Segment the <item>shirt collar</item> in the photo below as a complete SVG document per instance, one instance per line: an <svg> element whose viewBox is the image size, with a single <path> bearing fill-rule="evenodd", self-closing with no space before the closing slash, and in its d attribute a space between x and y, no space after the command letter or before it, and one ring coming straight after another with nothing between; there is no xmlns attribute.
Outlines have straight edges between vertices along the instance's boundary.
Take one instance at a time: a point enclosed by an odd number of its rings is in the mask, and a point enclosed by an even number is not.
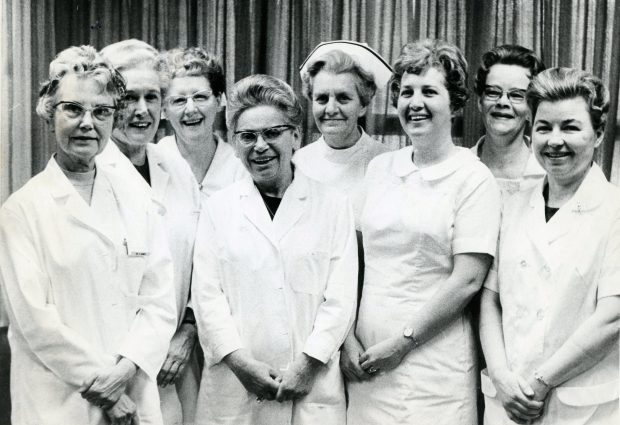
<svg viewBox="0 0 620 425"><path fill-rule="evenodd" d="M421 177L425 180L429 181L438 180L452 174L460 168L464 163L479 160L476 156L471 153L469 149L460 147L456 147L457 152L441 162L428 167L420 168L414 164L412 159L413 151L413 146L407 146L399 151L395 159L394 166L394 173L399 177L403 178L415 172L420 172Z"/></svg>
<svg viewBox="0 0 620 425"><path fill-rule="evenodd" d="M289 193L296 198L302 199L306 197L309 189L308 182L308 178L296 168L294 168L294 177L288 188L286 189L285 193ZM258 190L252 178L248 177L239 181L240 189L240 197L247 197L254 193L258 193Z"/></svg>
<svg viewBox="0 0 620 425"><path fill-rule="evenodd" d="M585 178L571 199L562 207L577 213L586 212L597 208L606 198L606 194L608 191L608 182L603 172L597 164L593 163ZM539 184L529 200L531 206L543 199L542 194L543 189L547 182L547 175Z"/></svg>

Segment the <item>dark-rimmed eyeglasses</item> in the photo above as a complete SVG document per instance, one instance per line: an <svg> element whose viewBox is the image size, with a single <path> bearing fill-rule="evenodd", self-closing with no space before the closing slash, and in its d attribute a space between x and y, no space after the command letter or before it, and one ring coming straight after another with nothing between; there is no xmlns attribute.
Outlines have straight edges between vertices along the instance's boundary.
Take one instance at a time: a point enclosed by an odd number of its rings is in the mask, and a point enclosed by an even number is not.
<svg viewBox="0 0 620 425"><path fill-rule="evenodd" d="M166 101L170 107L177 109L181 109L187 107L188 99L192 99L193 103L197 106L204 106L209 100L212 97L213 93L211 89L206 89L193 93L192 95L184 96L186 95L171 96L167 97Z"/></svg>
<svg viewBox="0 0 620 425"><path fill-rule="evenodd" d="M253 146L257 142L259 135L262 137L265 142L270 142L275 140L279 138L285 131L294 129L296 127L289 125L280 125L272 127L259 130L248 130L236 131L234 134L236 139L243 145L248 146L246 147Z"/></svg>
<svg viewBox="0 0 620 425"><path fill-rule="evenodd" d="M77 102L67 101L62 101L55 104L54 108L60 107L60 109L66 117L73 119L82 118L88 110L90 112L93 118L99 121L105 121L114 115L115 110L118 109L114 106L108 105L97 105L91 108L87 108L83 105Z"/></svg>
<svg viewBox="0 0 620 425"><path fill-rule="evenodd" d="M503 96L505 92L509 101L514 104L518 104L523 103L526 99L526 90L517 89L509 90L505 91L500 88L496 86L486 86L483 93L484 98L488 100L495 101L499 100Z"/></svg>

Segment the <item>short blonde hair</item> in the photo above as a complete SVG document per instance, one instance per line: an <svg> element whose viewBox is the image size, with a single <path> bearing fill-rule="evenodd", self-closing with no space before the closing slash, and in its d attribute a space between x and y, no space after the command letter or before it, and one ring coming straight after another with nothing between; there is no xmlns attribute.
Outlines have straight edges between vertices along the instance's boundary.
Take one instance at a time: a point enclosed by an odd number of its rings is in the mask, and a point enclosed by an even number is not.
<svg viewBox="0 0 620 425"><path fill-rule="evenodd" d="M39 98L36 108L37 115L49 122L53 119L57 93L60 81L67 75L74 74L82 78L91 78L114 99L115 107L120 104L125 92L125 82L121 75L91 46L72 46L59 53L49 66L49 79L42 84L39 93Z"/></svg>

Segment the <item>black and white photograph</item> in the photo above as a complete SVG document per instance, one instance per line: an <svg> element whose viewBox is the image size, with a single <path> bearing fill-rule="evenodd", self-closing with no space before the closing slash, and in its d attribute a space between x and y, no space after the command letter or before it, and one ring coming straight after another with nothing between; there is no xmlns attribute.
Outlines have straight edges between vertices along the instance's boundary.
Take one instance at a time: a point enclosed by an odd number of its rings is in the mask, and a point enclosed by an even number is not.
<svg viewBox="0 0 620 425"><path fill-rule="evenodd" d="M0 425L618 425L620 419L620 1L603 0L1 0L0 15Z"/></svg>

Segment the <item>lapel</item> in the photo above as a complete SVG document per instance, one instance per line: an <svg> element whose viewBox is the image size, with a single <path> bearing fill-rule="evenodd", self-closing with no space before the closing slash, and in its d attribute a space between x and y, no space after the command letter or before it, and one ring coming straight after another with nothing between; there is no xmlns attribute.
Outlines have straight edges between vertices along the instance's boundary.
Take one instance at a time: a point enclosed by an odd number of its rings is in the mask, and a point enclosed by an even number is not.
<svg viewBox="0 0 620 425"><path fill-rule="evenodd" d="M584 218L587 217L603 203L608 183L601 169L594 163L581 184L573 196L556 214L548 223L548 229L549 244L564 236L567 232L575 232L576 229L583 231Z"/></svg>
<svg viewBox="0 0 620 425"><path fill-rule="evenodd" d="M93 206L89 206L82 198L75 189L60 168L54 158L49 161L44 173L47 175L50 186L50 194L56 203L65 213L69 217L81 225L94 231L100 235L105 240L114 245L114 235L110 233L109 228L100 219L100 215L95 213L95 203L104 205L106 209L103 213L107 212L107 209L114 200L113 194L107 190L107 180L102 176L102 172L98 169L95 178L93 190L93 196L91 202ZM111 201L108 197L112 196Z"/></svg>
<svg viewBox="0 0 620 425"><path fill-rule="evenodd" d="M241 208L245 217L276 247L278 246L277 240L274 237L274 233L273 229L274 225L270 218L261 196L251 179L244 179L239 182L240 186L240 198Z"/></svg>
<svg viewBox="0 0 620 425"><path fill-rule="evenodd" d="M107 199L101 198L97 200L97 205L93 204L93 209L99 214L100 209L110 212L109 216L102 217L109 229L107 234L114 234L118 240L132 246L138 245L137 251L143 250L148 227L148 211L154 201L162 212L166 210L154 197L154 191L139 173L127 157L125 157L111 139L103 153L96 157L97 172L102 178L100 184L101 189L105 188L103 183L107 183L106 189ZM98 184L96 179L95 188ZM99 197L104 193L100 192Z"/></svg>
<svg viewBox="0 0 620 425"><path fill-rule="evenodd" d="M291 228L296 224L303 214L305 210L309 190L307 178L300 173L295 173L295 178L285 193L274 219L274 235L277 241L281 241Z"/></svg>
<svg viewBox="0 0 620 425"><path fill-rule="evenodd" d="M241 187L240 194L241 207L246 218L277 248L278 248L282 239L300 219L305 210L308 193L308 180L300 173L296 173L293 181L285 193L273 221L270 218L261 196L258 190L251 179L244 179L239 183Z"/></svg>
<svg viewBox="0 0 620 425"><path fill-rule="evenodd" d="M550 253L548 231L548 224L545 220L545 203L542 192L543 188L546 183L546 178L535 186L535 190L532 190L527 209L525 212L525 231L534 248L538 251L539 257L543 264L548 264L550 258Z"/></svg>
<svg viewBox="0 0 620 425"><path fill-rule="evenodd" d="M119 208L120 203L104 170L98 168L93 190L90 209L98 219L98 222L106 236L110 239L120 244L124 237L125 233L125 227Z"/></svg>
<svg viewBox="0 0 620 425"><path fill-rule="evenodd" d="M591 169L582 183L571 199L559 210L549 222L545 222L544 201L542 191L547 178L540 182L532 193L526 220L526 232L533 243L547 263L551 258L550 245L557 242L561 238L568 234L576 234L582 236L581 232L587 233L582 219L588 216L603 203L608 183L602 171L597 165L593 164Z"/></svg>
<svg viewBox="0 0 620 425"><path fill-rule="evenodd" d="M170 175L168 171L164 160L156 149L154 149L154 145L147 145L147 155L149 162L151 185L155 199L160 203L163 203L165 195L167 191L170 178Z"/></svg>
<svg viewBox="0 0 620 425"><path fill-rule="evenodd" d="M217 182L222 180L222 178L226 178L231 174L229 157L234 154L231 146L228 144L218 136L214 134L213 137L216 143L217 143L215 152L211 163L203 179L200 183L201 191L205 188L209 189L211 191L217 189ZM211 190L211 186L215 187Z"/></svg>

